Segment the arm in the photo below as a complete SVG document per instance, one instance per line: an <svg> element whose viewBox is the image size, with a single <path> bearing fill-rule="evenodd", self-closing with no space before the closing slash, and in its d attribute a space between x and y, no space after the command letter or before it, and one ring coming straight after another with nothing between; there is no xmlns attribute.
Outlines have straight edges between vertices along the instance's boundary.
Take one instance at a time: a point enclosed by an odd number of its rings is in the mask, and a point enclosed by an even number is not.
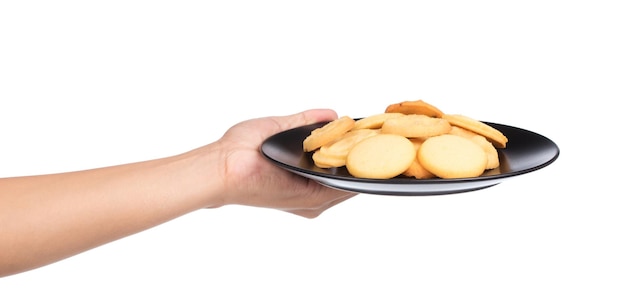
<svg viewBox="0 0 626 307"><path fill-rule="evenodd" d="M259 146L264 139L275 133L294 127L336 118L336 114L329 110L311 110L289 116L261 118L239 123L228 130L220 140L200 148L175 156L135 163L67 173L0 179L0 276L10 275L51 263L106 243L141 231L202 208L215 208L228 204L239 204L278 209L311 218L315 217L332 206L354 195L322 186L314 182L274 167L259 154Z"/></svg>

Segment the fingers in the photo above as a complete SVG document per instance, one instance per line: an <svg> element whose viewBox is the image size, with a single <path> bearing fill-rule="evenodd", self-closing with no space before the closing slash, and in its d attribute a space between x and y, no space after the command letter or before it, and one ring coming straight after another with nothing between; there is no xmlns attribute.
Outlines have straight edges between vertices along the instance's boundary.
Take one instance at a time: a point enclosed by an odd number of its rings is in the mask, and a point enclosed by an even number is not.
<svg viewBox="0 0 626 307"><path fill-rule="evenodd" d="M337 118L337 114L334 110L328 109L312 109L286 116L273 117L273 120L277 123L281 130L286 130L297 127L311 124L320 122L329 121L333 120Z"/></svg>
<svg viewBox="0 0 626 307"><path fill-rule="evenodd" d="M343 192L342 195L327 202L323 203L319 206L313 208L285 210L287 212L307 218L311 219L317 217L327 210L334 206L347 200L357 195L356 193Z"/></svg>

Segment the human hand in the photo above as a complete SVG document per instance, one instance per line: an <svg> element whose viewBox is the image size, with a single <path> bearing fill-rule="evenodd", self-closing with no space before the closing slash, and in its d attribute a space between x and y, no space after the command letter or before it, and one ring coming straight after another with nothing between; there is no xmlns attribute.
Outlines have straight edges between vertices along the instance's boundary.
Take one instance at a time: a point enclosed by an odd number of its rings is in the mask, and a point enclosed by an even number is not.
<svg viewBox="0 0 626 307"><path fill-rule="evenodd" d="M264 158L260 152L260 146L265 139L272 135L282 131L304 125L336 119L337 115L334 111L326 109L315 109L287 116L277 116L253 119L242 122L230 128L218 142L224 164L222 173L224 185L224 203L238 204L278 209L308 218L316 217L329 208L357 194L326 187L312 180L297 175L277 167Z"/></svg>

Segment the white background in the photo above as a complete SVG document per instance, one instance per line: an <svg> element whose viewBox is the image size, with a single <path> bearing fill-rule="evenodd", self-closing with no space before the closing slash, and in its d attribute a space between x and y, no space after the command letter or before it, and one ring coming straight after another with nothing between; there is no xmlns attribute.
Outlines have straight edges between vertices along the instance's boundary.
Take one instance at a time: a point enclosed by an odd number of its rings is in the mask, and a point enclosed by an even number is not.
<svg viewBox="0 0 626 307"><path fill-rule="evenodd" d="M625 18L618 1L527 1L511 4L505 1L317 1L302 5L291 1L126 1L0 1L0 177L78 170L162 157L187 151L218 139L228 127L247 118L294 113L308 108L331 107L341 115L359 117L381 112L388 104L422 98L446 111L525 128L547 136L558 144L562 155L550 166L482 191L438 197L358 196L311 220L277 211L237 206L195 212L157 227L42 268L0 279L0 306L260 306L579 306L626 306L626 230L623 187L623 114L616 109L626 102Z"/></svg>

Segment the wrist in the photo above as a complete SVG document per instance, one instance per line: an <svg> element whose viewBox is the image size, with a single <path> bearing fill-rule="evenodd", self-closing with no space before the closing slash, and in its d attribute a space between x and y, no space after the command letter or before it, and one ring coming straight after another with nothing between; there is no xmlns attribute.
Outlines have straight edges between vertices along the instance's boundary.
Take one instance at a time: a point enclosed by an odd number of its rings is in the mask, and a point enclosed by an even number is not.
<svg viewBox="0 0 626 307"><path fill-rule="evenodd" d="M222 161L218 143L213 143L188 152L178 156L172 157L177 165L176 168L182 171L180 181L183 185L180 191L188 191L185 193L181 192L181 196L190 198L187 200L192 205L194 209L213 208L217 208L226 204L224 198L225 188Z"/></svg>

